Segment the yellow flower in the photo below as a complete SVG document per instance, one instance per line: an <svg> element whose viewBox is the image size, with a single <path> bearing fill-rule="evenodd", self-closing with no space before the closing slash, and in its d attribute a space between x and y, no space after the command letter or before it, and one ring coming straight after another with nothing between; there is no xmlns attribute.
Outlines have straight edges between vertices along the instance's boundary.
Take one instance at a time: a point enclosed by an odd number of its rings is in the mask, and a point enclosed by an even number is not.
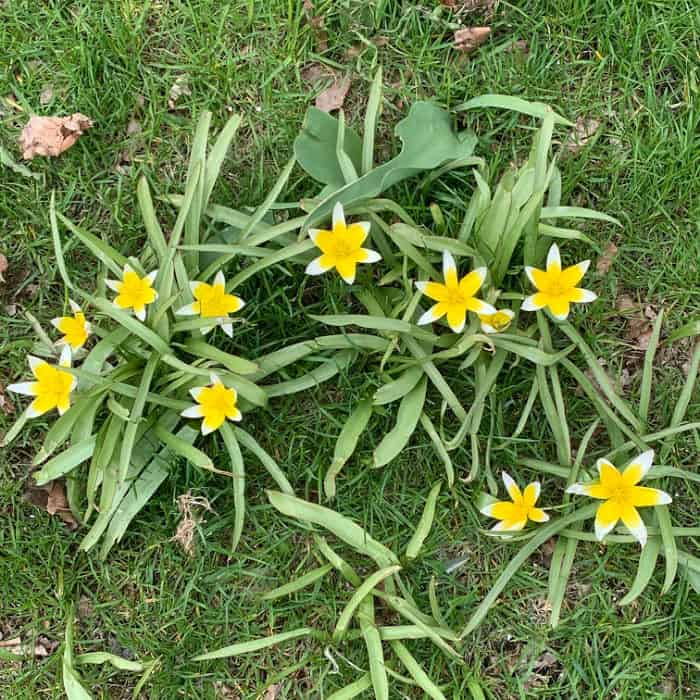
<svg viewBox="0 0 700 700"><path fill-rule="evenodd" d="M453 331L457 333L462 331L465 324L467 311L471 311L481 315L491 315L497 313L495 308L489 304L475 297L486 277L487 269L483 267L475 269L460 280L454 259L450 252L445 250L443 254L443 268L444 284L430 281L416 282L417 288L425 295L438 302L419 318L418 325L424 325L438 320L446 315L448 324Z"/></svg>
<svg viewBox="0 0 700 700"><path fill-rule="evenodd" d="M69 345L73 351L77 350L83 346L87 340L91 332L91 325L86 319L80 307L74 301L69 299L69 303L74 315L55 318L51 320L52 325L65 335L55 343L58 345Z"/></svg>
<svg viewBox="0 0 700 700"><path fill-rule="evenodd" d="M335 268L346 283L351 284L355 281L357 263L373 263L381 260L381 256L373 250L361 247L370 232L370 222L358 222L346 225L343 207L341 203L337 202L333 210L332 223L332 231L317 229L310 229L309 234L315 245L322 251L322 255L314 259L306 268L306 274L313 275L318 275Z"/></svg>
<svg viewBox="0 0 700 700"><path fill-rule="evenodd" d="M636 485L648 474L653 462L654 450L648 450L632 460L622 473L611 463L603 459L598 460L599 481L595 482L574 484L567 489L568 493L588 496L604 501L598 508L595 521L595 532L598 540L602 540L616 525L620 519L643 548L647 539L647 530L637 508L671 503L672 499L665 491Z"/></svg>
<svg viewBox="0 0 700 700"><path fill-rule="evenodd" d="M245 307L245 302L240 298L231 294L227 294L225 288L226 284L224 275L220 270L215 277L213 286L207 283L194 281L190 282L190 288L195 299L193 303L183 306L174 313L178 315L198 315L203 318L209 318L216 319L214 325L220 325L224 331L231 338L233 334L232 324L228 321L230 313L234 313ZM213 325L201 328L201 334L206 334L213 329Z"/></svg>
<svg viewBox="0 0 700 700"><path fill-rule="evenodd" d="M547 307L556 319L563 320L569 315L570 303L589 303L596 299L597 295L591 291L575 286L581 281L589 266L591 260L586 260L562 270L559 250L557 245L553 244L550 249L547 258L546 270L540 270L532 267L526 266L525 270L528 277L538 291L524 300L521 309L528 311L538 310Z"/></svg>
<svg viewBox="0 0 700 700"><path fill-rule="evenodd" d="M29 418L37 417L56 408L61 416L70 408L70 395L77 383L76 376L57 367L71 367L71 353L70 346L66 344L63 349L57 366L30 355L28 357L29 366L36 380L32 382L25 382L9 385L7 390L20 394L35 397L33 402L28 407L26 413Z"/></svg>
<svg viewBox="0 0 700 700"><path fill-rule="evenodd" d="M211 382L210 386L197 387L190 389L190 393L197 403L181 412L181 416L191 418L203 418L201 426L202 435L206 435L220 428L226 419L238 422L242 420L242 415L237 406L237 393L234 389L225 387L217 375L212 373L210 376Z"/></svg>
<svg viewBox="0 0 700 700"><path fill-rule="evenodd" d="M157 292L152 286L158 273L158 269L153 271L142 278L127 264L125 264L121 281L105 280L107 286L119 295L113 300L117 307L125 310L133 309L134 314L140 321L145 321L146 315L146 306L154 302L157 298Z"/></svg>
<svg viewBox="0 0 700 700"><path fill-rule="evenodd" d="M499 501L484 507L480 512L485 515L499 520L491 530L498 531L513 531L522 530L526 525L528 520L539 523L549 521L549 516L543 509L534 507L539 497L541 488L540 483L536 481L528 484L522 493L516 482L504 471L502 475L506 490L512 501Z"/></svg>
<svg viewBox="0 0 700 700"><path fill-rule="evenodd" d="M498 333L506 331L510 325L514 316L514 312L509 309L501 309L492 314L480 314L479 318L481 322L481 327L482 331L489 334L494 333Z"/></svg>

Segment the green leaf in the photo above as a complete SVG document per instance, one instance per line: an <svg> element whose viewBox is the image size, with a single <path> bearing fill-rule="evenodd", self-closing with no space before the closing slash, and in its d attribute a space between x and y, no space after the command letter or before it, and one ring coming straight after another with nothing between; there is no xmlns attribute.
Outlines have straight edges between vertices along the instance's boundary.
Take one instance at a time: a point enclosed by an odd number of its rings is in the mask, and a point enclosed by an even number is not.
<svg viewBox="0 0 700 700"><path fill-rule="evenodd" d="M374 539L361 527L349 519L330 509L287 494L274 491L267 491L268 498L273 506L283 514L301 521L309 522L322 526L362 554L371 558L382 568L398 563L396 556L382 544Z"/></svg>
<svg viewBox="0 0 700 700"><path fill-rule="evenodd" d="M233 373L247 375L259 371L259 365L243 358L230 354L212 346L202 340L191 339L186 342L184 347L190 353L199 358L212 360L220 364Z"/></svg>
<svg viewBox="0 0 700 700"><path fill-rule="evenodd" d="M119 670L127 671L140 672L144 671L144 666L140 663L132 661L108 652L93 652L80 655L74 658L77 665L88 664L100 665L108 663Z"/></svg>
<svg viewBox="0 0 700 700"><path fill-rule="evenodd" d="M446 447L442 439L427 413L423 412L420 417L421 424L428 434L438 455L444 464L448 480L448 485L451 489L454 484L455 474L453 464Z"/></svg>
<svg viewBox="0 0 700 700"><path fill-rule="evenodd" d="M422 412L425 400L427 385L427 378L423 377L418 383L401 401L398 412L396 424L392 430L384 436L374 451L374 467L379 468L389 463L404 449L416 428Z"/></svg>
<svg viewBox="0 0 700 700"><path fill-rule="evenodd" d="M357 589L346 605L338 619L333 634L333 640L337 643L342 640L358 607L367 596L371 594L371 591L385 579L401 570L401 565L394 565L379 570L368 577Z"/></svg>
<svg viewBox="0 0 700 700"><path fill-rule="evenodd" d="M85 440L70 447L60 454L48 461L34 476L37 485L43 485L68 473L91 457L94 451L96 442L96 435Z"/></svg>
<svg viewBox="0 0 700 700"><path fill-rule="evenodd" d="M437 482L431 490L426 501L422 515L413 535L406 548L406 559L415 559L418 555L422 546L432 527L435 511L437 499L439 495L441 487L441 482Z"/></svg>
<svg viewBox="0 0 700 700"><path fill-rule="evenodd" d="M590 209L580 207L566 206L558 206L554 207L542 207L540 214L540 219L565 218L572 218L589 219L603 221L617 225L622 227L621 222L615 218L606 214Z"/></svg>
<svg viewBox="0 0 700 700"><path fill-rule="evenodd" d="M66 626L62 666L63 684L68 700L92 700L92 696L85 689L82 684L82 680L75 669L74 664L72 651L73 641L73 611L71 607L69 611Z"/></svg>
<svg viewBox="0 0 700 700"><path fill-rule="evenodd" d="M56 207L55 200L55 191L52 190L50 204L49 215L52 235L52 239L56 261L57 268L62 279L65 285L68 289L73 289L73 284L67 270L63 253L63 249L58 228Z"/></svg>
<svg viewBox="0 0 700 700"><path fill-rule="evenodd" d="M373 166L373 158L375 138L375 133L378 117L381 109L382 91L382 80L383 76L382 67L378 66L370 89L365 116L362 149L362 157L361 174L365 175L370 172Z"/></svg>
<svg viewBox="0 0 700 700"><path fill-rule="evenodd" d="M413 104L406 118L397 124L396 133L402 141L402 149L398 156L384 164L373 169L351 184L345 185L338 162L330 163L329 153L334 151L337 138L337 120L327 115L324 120L329 128L324 135L307 133L310 114L317 114L313 109L307 112L307 126L295 143L295 150L301 166L316 179L331 186L332 191L308 216L306 227L329 218L336 201L346 206L375 197L388 188L407 178L439 166L448 161L466 157L474 153L475 139L462 140L452 129L451 117L446 111L431 103L419 102ZM357 170L361 172L359 159L354 161Z"/></svg>
<svg viewBox="0 0 700 700"><path fill-rule="evenodd" d="M372 402L368 400L362 400L348 418L335 445L333 460L326 474L324 481L324 491L328 499L334 499L336 491L335 479L347 461L354 452L360 436L364 430L372 414Z"/></svg>
<svg viewBox="0 0 700 700"><path fill-rule="evenodd" d="M661 505L654 508L659 526L664 552L666 566L665 577L661 593L663 595L669 591L675 579L677 573L679 557L676 541L673 532L669 510L667 505Z"/></svg>
<svg viewBox="0 0 700 700"><path fill-rule="evenodd" d="M249 433L237 426L234 429L236 437L243 446L255 455L268 472L282 492L294 495L294 492L284 473L276 462Z"/></svg>
<svg viewBox="0 0 700 700"><path fill-rule="evenodd" d="M392 641L391 644L392 649L408 672L411 677L415 680L417 684L427 695L435 700L447 700L446 696L442 693L438 687L429 677L420 665L403 644L399 641Z"/></svg>
<svg viewBox="0 0 700 700"><path fill-rule="evenodd" d="M153 428L153 434L167 447L174 453L184 458L199 468L207 470L212 470L214 466L210 457L200 450L192 445L192 441L186 441L157 424Z"/></svg>
<svg viewBox="0 0 700 700"><path fill-rule="evenodd" d="M671 343L683 338L690 337L697 335L700 335L700 320L689 323L676 330L671 334L666 342Z"/></svg>
<svg viewBox="0 0 700 700"><path fill-rule="evenodd" d="M372 687L372 680L369 674L366 674L358 680L331 694L326 700L351 700Z"/></svg>
<svg viewBox="0 0 700 700"><path fill-rule="evenodd" d="M389 689L381 639L379 632L375 624L374 602L371 596L366 596L361 603L359 613L359 625L367 648L370 676L375 695L375 700L389 700Z"/></svg>
<svg viewBox="0 0 700 700"><path fill-rule="evenodd" d="M367 329L398 333L406 333L417 339L432 342L436 340L435 335L401 319L394 319L378 316L359 314L310 315L310 318L330 326L341 327L352 325Z"/></svg>
<svg viewBox="0 0 700 700"><path fill-rule="evenodd" d="M339 125L338 120L329 114L311 106L307 111L300 135L296 139L294 143L294 152L297 160L302 168L317 181L326 184L341 186L345 183L341 166L334 156ZM357 171L362 172L362 142L358 135L350 129L346 127L343 147L345 152L350 158Z"/></svg>
<svg viewBox="0 0 700 700"><path fill-rule="evenodd" d="M418 366L412 366L405 370L396 380L389 382L381 387L374 393L373 400L374 405L384 405L398 400L402 398L414 388L424 374L423 369Z"/></svg>
<svg viewBox="0 0 700 700"><path fill-rule="evenodd" d="M231 460L232 471L234 475L233 482L234 510L234 526L232 536L231 552L234 552L239 544L243 529L245 517L245 477L244 462L236 436L233 428L226 420L221 426L220 431Z"/></svg>
<svg viewBox="0 0 700 700"><path fill-rule="evenodd" d="M355 350L343 350L336 353L322 364L300 377L264 387L265 391L270 398L291 394L315 387L330 379L350 365L357 355Z"/></svg>
<svg viewBox="0 0 700 700"><path fill-rule="evenodd" d="M246 642L237 643L223 648L194 657L192 661L201 661L233 657L262 650L285 642L294 639L311 635L314 631L309 627L303 627L292 631L276 634L263 638Z"/></svg>
<svg viewBox="0 0 700 700"><path fill-rule="evenodd" d="M327 564L313 570L293 581L276 588L263 595L261 599L267 601L273 600L290 595L312 584L326 576L327 573L333 569L332 564Z"/></svg>
<svg viewBox="0 0 700 700"><path fill-rule="evenodd" d="M644 591L648 585L654 572L661 547L661 538L652 535L641 552L637 571L634 582L628 592L618 603L619 607L628 605L638 598Z"/></svg>
<svg viewBox="0 0 700 700"><path fill-rule="evenodd" d="M231 143L242 121L242 115L234 114L229 119L225 126L220 133L206 160L206 165L204 175L203 207L206 207L208 203L218 178L225 158Z"/></svg>
<svg viewBox="0 0 700 700"><path fill-rule="evenodd" d="M548 114L552 113L555 123L566 126L573 127L573 123L557 114L553 112L548 105L540 102L528 101L521 98L499 94L486 94L471 99L464 103L458 105L453 109L456 111L467 111L472 109L493 108L503 109L520 113L542 119Z"/></svg>

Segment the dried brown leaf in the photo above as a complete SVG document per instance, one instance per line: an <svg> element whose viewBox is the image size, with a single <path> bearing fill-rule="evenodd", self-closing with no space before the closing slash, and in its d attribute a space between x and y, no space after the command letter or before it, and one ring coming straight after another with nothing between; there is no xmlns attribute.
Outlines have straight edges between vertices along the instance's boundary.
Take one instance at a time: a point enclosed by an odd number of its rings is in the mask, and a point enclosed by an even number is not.
<svg viewBox="0 0 700 700"><path fill-rule="evenodd" d="M455 31L454 36L454 48L461 52L468 53L474 50L486 41L490 35L491 31L491 27L469 27Z"/></svg>
<svg viewBox="0 0 700 700"><path fill-rule="evenodd" d="M78 523L71 511L67 501L63 482L56 480L41 486L32 486L24 494L26 500L32 504L43 509L52 516L56 515L61 518L66 525L71 529L77 529Z"/></svg>
<svg viewBox="0 0 700 700"><path fill-rule="evenodd" d="M23 151L24 160L30 160L37 156L56 157L74 145L82 134L93 125L92 120L88 117L80 113L75 113L67 117L50 117L32 116L20 135L19 144Z"/></svg>
<svg viewBox="0 0 700 700"><path fill-rule="evenodd" d="M58 648L58 642L48 639L45 635L40 635L37 639L34 645L26 642L23 643L21 637L16 637L6 640L0 640L0 647L12 654L22 657L27 657L44 658L49 656Z"/></svg>
<svg viewBox="0 0 700 700"><path fill-rule="evenodd" d="M598 130L601 124L599 120L592 118L577 117L574 128L564 144L565 149L573 155L578 154L588 143L593 137Z"/></svg>
<svg viewBox="0 0 700 700"><path fill-rule="evenodd" d="M316 99L315 104L317 108L325 112L330 112L334 110L342 108L351 84L351 80L348 76L339 80L335 80L331 86L319 94Z"/></svg>
<svg viewBox="0 0 700 700"><path fill-rule="evenodd" d="M0 282L4 283L5 281L3 274L8 268L8 262L7 258L4 254L0 253Z"/></svg>
<svg viewBox="0 0 700 700"><path fill-rule="evenodd" d="M209 500L203 497L192 496L190 491L177 497L178 509L182 514L182 518L171 541L178 542L188 556L194 557L195 553L194 537L197 525L204 522L204 518L200 511L213 512Z"/></svg>
<svg viewBox="0 0 700 700"><path fill-rule="evenodd" d="M273 684L266 689L260 700L276 700L279 696L282 689L282 684Z"/></svg>
<svg viewBox="0 0 700 700"><path fill-rule="evenodd" d="M39 101L42 106L48 105L52 100L54 95L53 86L48 84L42 91L39 98Z"/></svg>
<svg viewBox="0 0 700 700"><path fill-rule="evenodd" d="M608 273L618 252L618 247L614 242L610 242L603 253L603 254L598 260L596 264L596 272L603 274Z"/></svg>
<svg viewBox="0 0 700 700"><path fill-rule="evenodd" d="M189 86L189 80L187 75L179 75L169 90L168 108L171 110L175 110L177 101L183 96L187 96L191 95L191 90Z"/></svg>

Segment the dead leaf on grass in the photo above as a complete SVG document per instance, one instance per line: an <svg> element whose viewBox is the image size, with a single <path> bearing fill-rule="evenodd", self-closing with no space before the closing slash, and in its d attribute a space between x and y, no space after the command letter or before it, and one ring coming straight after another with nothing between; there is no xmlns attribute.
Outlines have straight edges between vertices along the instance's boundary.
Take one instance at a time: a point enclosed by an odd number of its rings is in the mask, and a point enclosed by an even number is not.
<svg viewBox="0 0 700 700"><path fill-rule="evenodd" d="M26 160L30 160L37 156L57 157L65 151L72 147L86 130L92 127L93 123L90 118L80 113L75 113L67 117L50 117L32 116L20 135L19 144L23 151L22 157Z"/></svg>
<svg viewBox="0 0 700 700"><path fill-rule="evenodd" d="M78 523L70 509L66 496L63 482L56 480L41 486L32 486L24 494L26 500L32 504L45 510L51 515L58 515L66 525L71 529L77 529Z"/></svg>
<svg viewBox="0 0 700 700"><path fill-rule="evenodd" d="M351 84L351 80L348 76L339 80L336 79L331 86L319 94L316 98L315 104L317 108L325 112L330 112L334 110L342 108Z"/></svg>
<svg viewBox="0 0 700 700"><path fill-rule="evenodd" d="M50 656L58 647L58 642L48 639L45 635L40 635L37 639L34 645L22 641L21 636L6 640L0 640L0 647L6 651L19 657L27 657L44 658Z"/></svg>
<svg viewBox="0 0 700 700"><path fill-rule="evenodd" d="M191 95L191 90L189 86L189 81L187 75L179 75L171 87L169 92L168 107L171 111L176 109L176 104L180 97Z"/></svg>
<svg viewBox="0 0 700 700"><path fill-rule="evenodd" d="M596 272L603 274L608 273L618 252L618 247L614 242L610 242L603 253L603 254L598 260L596 264Z"/></svg>
<svg viewBox="0 0 700 700"><path fill-rule="evenodd" d="M260 700L277 700L282 688L282 684L273 684L266 689L264 693L260 698Z"/></svg>
<svg viewBox="0 0 700 700"><path fill-rule="evenodd" d="M657 313L651 305L647 305L641 313L631 319L628 323L625 333L625 339L634 345L637 350L643 351L647 349L653 332L653 326Z"/></svg>
<svg viewBox="0 0 700 700"><path fill-rule="evenodd" d="M630 295L626 294L622 294L617 297L615 304L615 308L622 313L634 310L639 306Z"/></svg>
<svg viewBox="0 0 700 700"><path fill-rule="evenodd" d="M40 94L39 101L42 106L48 105L52 100L54 95L53 86L51 85L47 85Z"/></svg>
<svg viewBox="0 0 700 700"><path fill-rule="evenodd" d="M486 41L490 35L491 31L491 27L469 27L455 31L454 36L454 48L459 51L464 53L468 53L474 50Z"/></svg>
<svg viewBox="0 0 700 700"><path fill-rule="evenodd" d="M0 253L0 282L5 283L5 278L4 280L3 274L8 268L8 262L7 258L4 254Z"/></svg>
<svg viewBox="0 0 700 700"><path fill-rule="evenodd" d="M564 144L566 151L573 155L578 154L588 143L593 137L598 130L601 124L599 120L592 118L585 118L579 116L576 120L574 128L568 137Z"/></svg>

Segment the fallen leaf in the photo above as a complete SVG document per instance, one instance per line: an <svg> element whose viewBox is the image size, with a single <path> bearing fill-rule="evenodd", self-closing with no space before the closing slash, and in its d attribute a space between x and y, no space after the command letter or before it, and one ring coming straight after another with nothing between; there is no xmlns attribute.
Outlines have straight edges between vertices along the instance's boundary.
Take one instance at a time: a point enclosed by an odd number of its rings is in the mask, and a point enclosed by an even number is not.
<svg viewBox="0 0 700 700"><path fill-rule="evenodd" d="M342 108L347 94L349 90L351 82L350 78L347 77L340 80L335 80L331 86L319 94L316 98L315 104L317 108L325 112L329 112L338 109Z"/></svg>
<svg viewBox="0 0 700 700"><path fill-rule="evenodd" d="M600 121L592 118L577 117L574 128L564 144L565 149L571 154L576 155L584 148L600 127Z"/></svg>
<svg viewBox="0 0 700 700"><path fill-rule="evenodd" d="M0 253L0 282L4 283L5 281L3 274L8 268L8 260L4 254Z"/></svg>
<svg viewBox="0 0 700 700"><path fill-rule="evenodd" d="M266 689L260 700L277 700L282 688L282 684L273 684Z"/></svg>
<svg viewBox="0 0 700 700"><path fill-rule="evenodd" d="M39 101L42 106L48 105L52 100L54 95L53 86L48 84L42 91L39 98Z"/></svg>
<svg viewBox="0 0 700 700"><path fill-rule="evenodd" d="M618 247L614 242L610 242L603 253L603 254L598 260L596 264L596 272L603 274L608 273L618 252Z"/></svg>
<svg viewBox="0 0 700 700"><path fill-rule="evenodd" d="M75 113L67 117L50 117L32 116L20 135L19 143L23 151L22 157L26 160L31 160L37 155L41 156L56 157L74 145L82 134L93 125L90 118L80 113Z"/></svg>
<svg viewBox="0 0 700 700"><path fill-rule="evenodd" d="M41 486L32 486L24 494L26 500L32 504L45 510L51 515L58 515L66 525L71 529L77 529L78 523L72 513L66 498L64 486L58 479Z"/></svg>
<svg viewBox="0 0 700 700"><path fill-rule="evenodd" d="M460 52L469 53L475 49L487 40L491 32L491 27L469 27L455 31L454 36L454 48Z"/></svg>
<svg viewBox="0 0 700 700"><path fill-rule="evenodd" d="M168 107L171 110L176 109L176 103L182 95L187 96L191 95L188 78L186 75L179 75L176 79L169 92Z"/></svg>
<svg viewBox="0 0 700 700"><path fill-rule="evenodd" d="M307 82L312 83L316 82L325 75L327 75L326 71L322 65L317 63L313 63L301 70L301 74L302 78Z"/></svg>
<svg viewBox="0 0 700 700"><path fill-rule="evenodd" d="M623 312L634 310L638 306L631 296L627 294L623 294L618 296L615 303L615 307L618 311Z"/></svg>
<svg viewBox="0 0 700 700"><path fill-rule="evenodd" d="M36 658L44 658L50 656L58 647L58 642L48 639L45 635L40 635L33 646L28 643L23 643L20 637L0 641L0 647L12 654L22 657L34 656Z"/></svg>
<svg viewBox="0 0 700 700"><path fill-rule="evenodd" d="M80 618L83 619L91 617L94 611L91 601L86 595L81 595L78 606L78 613Z"/></svg>
<svg viewBox="0 0 700 700"><path fill-rule="evenodd" d="M657 315L652 306L648 305L644 308L643 313L631 319L628 323L625 335L625 339L635 345L638 350L642 351L647 349L653 332L653 322Z"/></svg>

